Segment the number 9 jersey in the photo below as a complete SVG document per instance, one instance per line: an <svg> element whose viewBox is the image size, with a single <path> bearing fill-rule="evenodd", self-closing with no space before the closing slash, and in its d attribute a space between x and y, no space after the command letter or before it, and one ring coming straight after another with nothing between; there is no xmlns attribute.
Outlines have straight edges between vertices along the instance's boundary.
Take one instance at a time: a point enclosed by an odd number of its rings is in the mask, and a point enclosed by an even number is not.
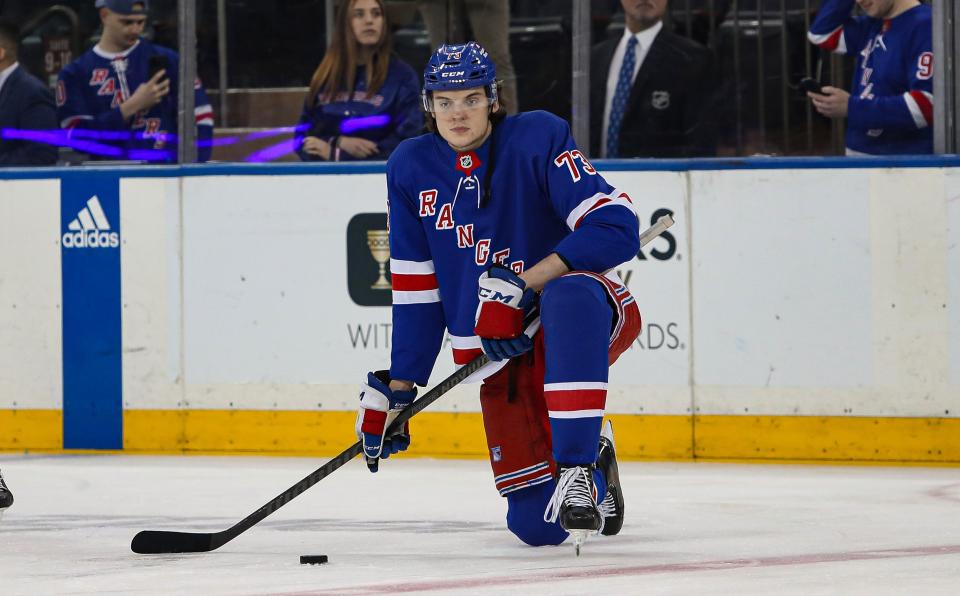
<svg viewBox="0 0 960 596"><path fill-rule="evenodd" d="M892 155L905 154L928 154L933 152L933 94L932 11L929 5L921 4L907 10L892 19L881 19L864 16L851 17L854 0L824 0L808 33L809 40L823 49L837 53L854 55L856 60L848 112L846 143L848 154Z"/></svg>
<svg viewBox="0 0 960 596"><path fill-rule="evenodd" d="M634 257L639 249L639 223L632 197L607 183L577 148L566 121L546 112L534 111L507 117L481 146L472 151L455 152L439 134L424 135L402 142L388 160L387 177L393 307L391 378L409 380L425 386L441 347L445 328L449 331L455 363L464 365L482 352L479 338L474 335L478 277L493 263L503 264L519 274L554 252L572 269L602 274Z"/></svg>

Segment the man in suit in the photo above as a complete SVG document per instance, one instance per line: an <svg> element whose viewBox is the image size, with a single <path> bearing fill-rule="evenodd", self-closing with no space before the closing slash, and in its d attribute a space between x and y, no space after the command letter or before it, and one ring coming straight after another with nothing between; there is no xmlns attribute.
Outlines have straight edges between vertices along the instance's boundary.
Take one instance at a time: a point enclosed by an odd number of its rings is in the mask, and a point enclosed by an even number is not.
<svg viewBox="0 0 960 596"><path fill-rule="evenodd" d="M31 166L52 165L56 163L58 154L56 146L24 138L32 135L36 138L42 137L45 131L58 131L56 109L52 93L38 80L18 65L19 42L20 36L19 27L8 21L0 21L0 166Z"/></svg>
<svg viewBox="0 0 960 596"><path fill-rule="evenodd" d="M687 157L715 155L715 128L709 119L717 87L714 56L710 50L692 41L664 30L663 19L668 0L620 0L626 16L623 37L598 44L592 49L591 62L591 155L597 157Z"/></svg>

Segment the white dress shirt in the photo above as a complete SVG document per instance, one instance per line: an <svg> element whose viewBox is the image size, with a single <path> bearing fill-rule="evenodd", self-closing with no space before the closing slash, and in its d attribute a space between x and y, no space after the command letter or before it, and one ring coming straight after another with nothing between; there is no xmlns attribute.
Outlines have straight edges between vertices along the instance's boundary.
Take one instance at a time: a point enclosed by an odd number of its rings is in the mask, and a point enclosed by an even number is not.
<svg viewBox="0 0 960 596"><path fill-rule="evenodd" d="M0 71L0 90L2 92L3 86L10 75L18 66L18 62L15 62L4 70Z"/></svg>
<svg viewBox="0 0 960 596"><path fill-rule="evenodd" d="M606 96L603 115L602 125L601 146L600 144L601 157L606 157L607 133L611 109L628 41L631 36L636 38L638 43L635 48L635 55L634 68L631 77L631 86L635 80L638 72L649 51L655 38L662 28L664 24L660 21L653 26L636 34L631 33L629 29L625 27L623 36L613 55L608 74L606 85Z"/></svg>

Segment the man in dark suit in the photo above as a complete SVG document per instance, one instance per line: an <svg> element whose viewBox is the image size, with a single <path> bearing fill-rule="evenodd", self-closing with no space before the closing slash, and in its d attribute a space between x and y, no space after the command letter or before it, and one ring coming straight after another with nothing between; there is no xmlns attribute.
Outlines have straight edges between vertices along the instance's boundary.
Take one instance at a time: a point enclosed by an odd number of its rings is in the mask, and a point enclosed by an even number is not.
<svg viewBox="0 0 960 596"><path fill-rule="evenodd" d="M625 31L621 38L606 41L594 46L591 57L591 156L596 157L687 157L715 155L715 127L710 119L717 86L714 57L710 50L692 41L664 30L663 19L668 0L621 0L625 15Z"/></svg>
<svg viewBox="0 0 960 596"><path fill-rule="evenodd" d="M46 130L50 136L58 130L55 102L51 92L38 80L23 69L17 62L20 36L19 27L9 21L0 21L0 166L31 166L52 165L56 163L58 155L56 146L32 140L24 137L41 138Z"/></svg>

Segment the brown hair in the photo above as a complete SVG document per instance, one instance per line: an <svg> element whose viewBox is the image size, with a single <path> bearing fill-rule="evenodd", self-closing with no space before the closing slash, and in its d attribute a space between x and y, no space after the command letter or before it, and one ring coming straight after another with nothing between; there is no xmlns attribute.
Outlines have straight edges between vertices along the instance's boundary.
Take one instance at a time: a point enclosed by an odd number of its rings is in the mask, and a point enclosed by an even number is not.
<svg viewBox="0 0 960 596"><path fill-rule="evenodd" d="M324 57L312 76L307 98L307 105L315 106L322 91L324 101L330 101L341 91L352 92L355 86L356 71L358 66L358 43L354 35L351 23L351 10L355 0L344 0L338 8L332 41ZM392 51L392 37L383 0L376 0L383 17L383 26L380 39L371 56L370 61L366 64L367 88L368 96L376 93L382 86L386 78Z"/></svg>
<svg viewBox="0 0 960 596"><path fill-rule="evenodd" d="M507 117L507 107L503 100L502 91L502 81L498 79L495 83L497 91L498 102L498 109L489 113L490 122L495 126L501 123ZM436 125L436 120L432 113L425 111L425 126L428 131L434 133L438 133L438 129Z"/></svg>

